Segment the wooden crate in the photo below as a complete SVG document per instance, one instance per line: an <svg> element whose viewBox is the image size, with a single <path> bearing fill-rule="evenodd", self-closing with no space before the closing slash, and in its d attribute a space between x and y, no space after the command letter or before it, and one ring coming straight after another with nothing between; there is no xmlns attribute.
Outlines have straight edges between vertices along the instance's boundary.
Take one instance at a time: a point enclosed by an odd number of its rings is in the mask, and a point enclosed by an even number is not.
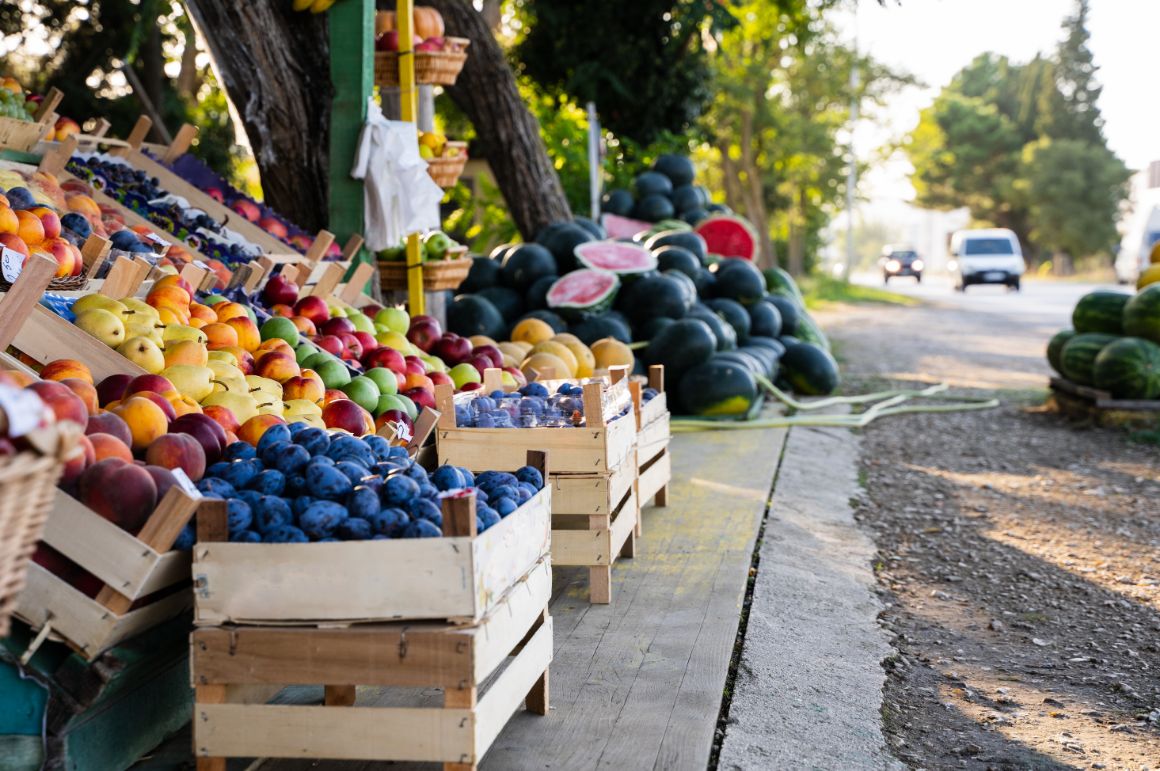
<svg viewBox="0 0 1160 771"><path fill-rule="evenodd" d="M454 402L474 399L474 393L454 395L450 385L436 385L436 404L442 415L435 434L439 463L449 463L475 470L495 467L516 467L528 448L544 449L551 454L553 473L594 474L611 472L636 452L636 425L632 413L616 418L626 401L631 401L627 380L612 384L594 380L583 384L585 413L588 425L584 427L554 428L460 428L456 426ZM544 381L550 390L560 381Z"/></svg>
<svg viewBox="0 0 1160 771"><path fill-rule="evenodd" d="M667 488L671 478L671 459L669 455L670 431L670 418L664 386L664 366L654 365L649 367L648 386L657 390L659 395L645 403L640 396L639 384L634 390L633 397L638 404L639 426L637 445L638 467L638 494L642 505L652 498L656 506L667 506Z"/></svg>
<svg viewBox="0 0 1160 771"><path fill-rule="evenodd" d="M610 604L612 597L612 584L611 567L619 557L635 557L636 526L639 518L639 503L636 491L634 460L630 460L631 467L622 475L632 480L625 495L614 510L601 513L573 514L554 514L552 520L552 560L554 565L587 567L589 572L589 600L596 604ZM552 483L557 484L558 476Z"/></svg>
<svg viewBox="0 0 1160 771"><path fill-rule="evenodd" d="M264 757L443 762L445 769L474 769L522 702L535 714L548 714L548 670L553 654L553 626L547 609L551 593L551 571L547 561L539 561L473 628L428 622L362 625L344 628L302 628L235 626L196 629L192 637L191 672L196 694L193 729L199 771L224 771L229 757ZM374 694L377 704L356 705L358 685L395 689L433 688L442 690L442 704L424 704L412 693L387 692L391 705L406 699L407 706L381 706L383 693ZM268 704L271 695L285 685L325 685L323 704Z"/></svg>
<svg viewBox="0 0 1160 771"><path fill-rule="evenodd" d="M1132 400L1116 399L1107 391L1080 385L1059 377L1052 377L1049 383L1051 394L1049 398L1050 404L1070 418L1090 421L1102 426L1138 429L1151 429L1160 428L1160 400Z"/></svg>
<svg viewBox="0 0 1160 771"><path fill-rule="evenodd" d="M463 528L453 525L459 517L451 511L461 499L444 499L444 538L281 544L224 542L224 531L203 536L200 527L215 515L199 517L199 541L194 550L195 620L198 625L243 624L277 624L384 621L410 619L448 619L458 622L478 622L529 569L549 553L550 537L551 486L546 487L489 530L476 535L473 496L470 516L463 515ZM525 451L518 463L491 463L489 469L515 469L527 463L538 466L548 478L544 453Z"/></svg>
<svg viewBox="0 0 1160 771"><path fill-rule="evenodd" d="M181 612L193 604L190 591L178 590L134 609L136 601L189 580L190 553L171 551L171 547L200 504L201 497L190 483L187 490L180 484L171 489L135 537L59 490L42 540L106 583L95 598L89 597L35 562L30 567L27 585L20 598L15 614L35 629L58 636L88 660L120 642Z"/></svg>

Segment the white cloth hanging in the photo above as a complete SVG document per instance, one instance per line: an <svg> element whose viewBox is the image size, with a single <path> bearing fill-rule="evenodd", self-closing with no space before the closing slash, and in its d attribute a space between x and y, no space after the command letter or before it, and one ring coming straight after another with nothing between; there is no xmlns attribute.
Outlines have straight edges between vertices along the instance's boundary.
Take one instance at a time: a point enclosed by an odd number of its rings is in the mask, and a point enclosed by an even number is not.
<svg viewBox="0 0 1160 771"><path fill-rule="evenodd" d="M369 102L367 119L360 135L359 144L351 174L353 178L364 180L365 243L368 249L377 251L398 245L408 234L439 228L440 224L438 205L444 192L429 176L426 161L420 156L415 123L386 120L373 98Z"/></svg>

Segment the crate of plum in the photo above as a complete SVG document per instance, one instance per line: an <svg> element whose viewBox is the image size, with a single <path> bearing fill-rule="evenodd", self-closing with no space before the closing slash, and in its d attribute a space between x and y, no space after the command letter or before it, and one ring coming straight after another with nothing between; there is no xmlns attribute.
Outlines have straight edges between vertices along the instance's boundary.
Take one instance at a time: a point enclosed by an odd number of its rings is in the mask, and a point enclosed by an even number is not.
<svg viewBox="0 0 1160 771"><path fill-rule="evenodd" d="M439 462L474 468L487 468L489 463L512 466L530 446L551 452L553 473L610 473L635 453L636 429L632 400L626 379L612 384L604 379L586 379L582 381L554 381L532 382L513 391L483 389L454 395L450 386L436 385L435 400L441 415L436 433Z"/></svg>
<svg viewBox="0 0 1160 771"><path fill-rule="evenodd" d="M667 502L667 487L671 477L671 459L668 452L670 436L669 414L664 387L664 368L660 364L649 367L647 386L640 390L639 396L633 396L640 401L639 411L640 423L637 443L638 471L638 493L642 505L652 497L657 506L665 506Z"/></svg>
<svg viewBox="0 0 1160 771"><path fill-rule="evenodd" d="M224 500L223 522L216 525L200 516L193 564L196 620L199 625L315 623L431 619L477 622L548 553L550 541L550 489L545 484L545 454L525 452L518 462L477 474L451 464L429 469L381 436L358 437L300 424L270 426L253 447L241 441L227 448L223 461L210 466L198 486L204 495ZM472 516L461 516L456 502L472 494Z"/></svg>

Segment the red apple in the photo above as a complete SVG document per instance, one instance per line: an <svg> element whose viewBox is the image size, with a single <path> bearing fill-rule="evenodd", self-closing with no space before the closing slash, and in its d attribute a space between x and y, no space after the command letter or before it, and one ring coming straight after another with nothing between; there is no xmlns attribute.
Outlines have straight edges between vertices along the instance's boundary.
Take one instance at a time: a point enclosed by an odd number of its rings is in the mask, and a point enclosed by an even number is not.
<svg viewBox="0 0 1160 771"><path fill-rule="evenodd" d="M414 374L425 375L427 371L424 362L416 356L411 356L409 355L405 357L405 372Z"/></svg>
<svg viewBox="0 0 1160 771"><path fill-rule="evenodd" d="M479 373L483 373L487 369L496 367L489 357L478 355L472 355L467 361L467 363L474 367ZM502 366L502 361L500 363Z"/></svg>
<svg viewBox="0 0 1160 771"><path fill-rule="evenodd" d="M491 360L491 366L497 368L503 368L503 354L496 346L484 345L474 347L471 353L474 356L485 356Z"/></svg>
<svg viewBox="0 0 1160 771"><path fill-rule="evenodd" d="M443 331L438 320L430 316L419 315L411 318L411 323L406 336L408 341L425 352L430 352L435 343L443 336Z"/></svg>
<svg viewBox="0 0 1160 771"><path fill-rule="evenodd" d="M415 387L406 391L403 394L412 400L418 408L428 407L433 410L436 409L435 399L431 391L424 388Z"/></svg>
<svg viewBox="0 0 1160 771"><path fill-rule="evenodd" d="M339 338L332 335L322 335L314 339L315 344L320 348L334 355L339 356L343 354L345 347L343 341Z"/></svg>
<svg viewBox="0 0 1160 771"><path fill-rule="evenodd" d="M344 358L360 359L364 351L361 341L351 333L343 333L338 336L344 346Z"/></svg>
<svg viewBox="0 0 1160 771"><path fill-rule="evenodd" d="M434 385L445 384L454 387L454 383L450 377L446 372L437 371L433 371L426 374Z"/></svg>
<svg viewBox="0 0 1160 771"><path fill-rule="evenodd" d="M387 424L399 425L406 428L408 434L413 435L413 422L407 413L401 410L387 410L382 413L376 418L375 423L376 429L380 429Z"/></svg>
<svg viewBox="0 0 1160 771"><path fill-rule="evenodd" d="M298 287L294 282L287 280L279 273L270 279L263 290L262 295L268 306L281 304L292 306L298 301Z"/></svg>
<svg viewBox="0 0 1160 771"><path fill-rule="evenodd" d="M324 406L322 412L322 418L325 425L330 428L336 428L348 431L356 436L362 436L372 431L374 423L370 413L362 407L349 399L335 399Z"/></svg>
<svg viewBox="0 0 1160 771"><path fill-rule="evenodd" d="M360 341L364 355L380 347L380 345L377 341L374 336L369 333L361 331L354 331L353 336Z"/></svg>
<svg viewBox="0 0 1160 771"><path fill-rule="evenodd" d="M206 194L208 195L216 201L220 203L224 203L224 195L221 189L214 187L210 187L205 190Z"/></svg>
<svg viewBox="0 0 1160 771"><path fill-rule="evenodd" d="M257 224L262 228L272 235L283 240L287 239L289 235L288 231L284 223L277 219L272 217L266 217L259 220Z"/></svg>
<svg viewBox="0 0 1160 771"><path fill-rule="evenodd" d="M482 383L476 382L468 382L463 385L459 390L461 392L466 392L478 390L481 390L483 387Z"/></svg>
<svg viewBox="0 0 1160 771"><path fill-rule="evenodd" d="M467 360L472 354L472 345L470 341L452 333L446 333L433 346L431 352L448 364L455 365Z"/></svg>
<svg viewBox="0 0 1160 771"><path fill-rule="evenodd" d="M168 432L187 434L196 439L203 449L207 464L211 464L219 460L226 446L226 436L225 429L213 417L200 413L189 413L179 417L170 424Z"/></svg>
<svg viewBox="0 0 1160 771"><path fill-rule="evenodd" d="M328 320L322 324L318 331L325 335L329 335L340 336L344 334L351 334L356 331L356 327L348 318L336 317Z"/></svg>
<svg viewBox="0 0 1160 771"><path fill-rule="evenodd" d="M233 203L231 208L250 222L257 223L261 217L261 211L258 206L249 200L239 199Z"/></svg>
<svg viewBox="0 0 1160 771"><path fill-rule="evenodd" d="M316 296L312 295L299 299L294 306L295 315L303 316L311 320L317 326L322 324L330 318L329 309L325 301L321 298Z"/></svg>
<svg viewBox="0 0 1160 771"><path fill-rule="evenodd" d="M398 351L387 346L382 346L365 353L361 363L368 369L376 367L384 367L391 370L399 375L406 374L406 363L403 355Z"/></svg>

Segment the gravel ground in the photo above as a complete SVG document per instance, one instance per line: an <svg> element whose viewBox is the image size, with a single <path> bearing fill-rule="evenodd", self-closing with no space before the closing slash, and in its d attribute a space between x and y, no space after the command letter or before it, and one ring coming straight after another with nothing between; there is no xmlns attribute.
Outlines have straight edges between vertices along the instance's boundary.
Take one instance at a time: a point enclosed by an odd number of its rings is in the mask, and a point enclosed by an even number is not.
<svg viewBox="0 0 1160 771"><path fill-rule="evenodd" d="M1019 318L991 305L984 314L967 306L942 304L908 308L862 306L818 315L844 355L851 391L914 380L944 379L965 388L1002 388L1003 408L988 412L887 418L866 430L861 461L863 487L855 515L875 538L883 624L894 636L895 656L888 660L883 719L887 741L897 756L913 768L1023 769L1027 768L1160 769L1160 449L1129 442L1122 433L1078 427L1036 408L1043 396L1026 390L1047 377L1041 357L1045 328L1064 326L1065 320ZM902 330L911 330L906 346L891 346L883 340Z"/></svg>

